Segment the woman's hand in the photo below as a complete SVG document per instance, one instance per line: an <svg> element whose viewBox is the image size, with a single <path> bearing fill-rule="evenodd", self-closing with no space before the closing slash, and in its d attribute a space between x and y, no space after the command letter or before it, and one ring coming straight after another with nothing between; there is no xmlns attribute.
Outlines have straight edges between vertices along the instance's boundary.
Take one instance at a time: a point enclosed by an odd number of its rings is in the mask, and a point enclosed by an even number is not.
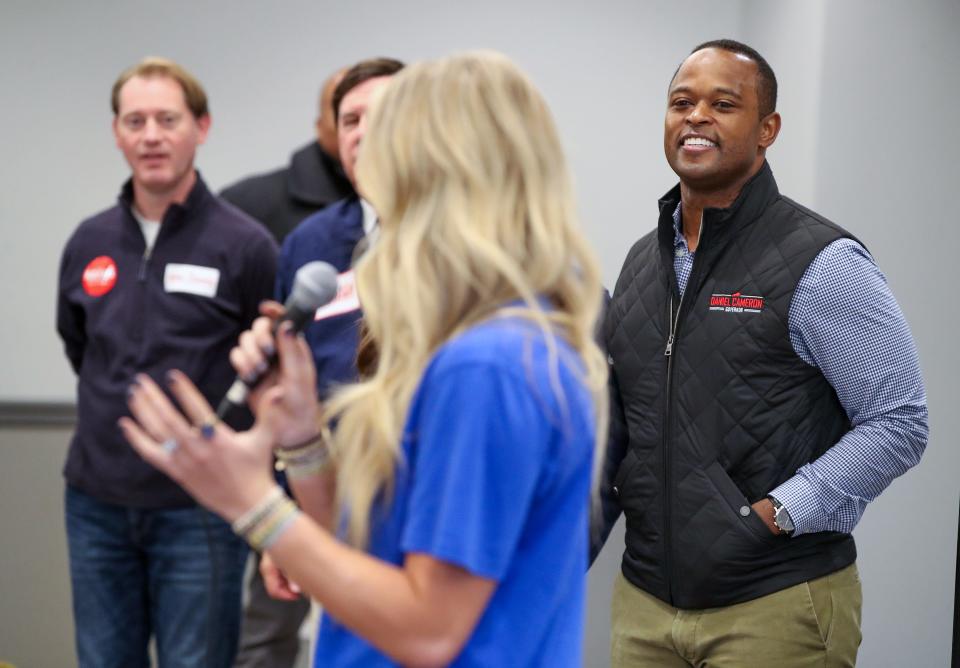
<svg viewBox="0 0 960 668"><path fill-rule="evenodd" d="M265 552L261 557L259 570L264 583L265 589L270 596L275 599L289 601L298 600L301 596L301 590L297 584L287 578L281 569L277 567L272 558Z"/></svg>
<svg viewBox="0 0 960 668"><path fill-rule="evenodd" d="M273 334L274 328L285 312L284 306L275 301L265 300L259 304L260 317L253 321L250 329L246 330L239 335L237 345L230 351L229 359L238 376L248 383L249 390L247 401L249 408L256 415L264 392L277 383L277 374L275 366L271 368L270 359L276 352ZM260 375L260 380L251 386L250 381Z"/></svg>
<svg viewBox="0 0 960 668"><path fill-rule="evenodd" d="M263 499L275 484L271 472L271 442L266 431L253 430L239 434L218 421L213 410L191 381L178 370L168 373L168 385L184 412L178 410L152 379L142 373L138 375L129 395L128 404L134 419L126 417L120 419L119 424L126 438L145 460L175 480L198 501L227 520L232 522Z"/></svg>
<svg viewBox="0 0 960 668"><path fill-rule="evenodd" d="M131 388L128 404L135 419L122 418L119 423L127 439L146 460L178 482L198 501L231 522L262 499L275 483L271 475L272 448L298 444L315 436L319 428L320 407L316 399L315 374L312 355L304 340L294 333L290 322L281 323L276 340L272 334L272 320L261 317L241 338L241 345L230 354L237 362L238 372L248 371L268 357L263 354L265 342L276 348L280 362L272 385L258 394L257 422L249 432L237 433L218 421L210 405L191 381L178 370L168 373L169 387L184 413L180 413L158 386L146 375L140 374Z"/></svg>
<svg viewBox="0 0 960 668"><path fill-rule="evenodd" d="M315 436L319 428L320 409L316 399L316 374L312 354L306 343L294 333L289 322L281 323L274 336L275 323L284 313L283 307L275 302L265 302L260 306L263 316L254 321L250 329L241 334L238 344L230 353L231 363L241 378L249 378L270 368L270 360L276 352L281 361L251 391L247 401L258 420L255 429L263 430L278 447L289 447L308 440Z"/></svg>

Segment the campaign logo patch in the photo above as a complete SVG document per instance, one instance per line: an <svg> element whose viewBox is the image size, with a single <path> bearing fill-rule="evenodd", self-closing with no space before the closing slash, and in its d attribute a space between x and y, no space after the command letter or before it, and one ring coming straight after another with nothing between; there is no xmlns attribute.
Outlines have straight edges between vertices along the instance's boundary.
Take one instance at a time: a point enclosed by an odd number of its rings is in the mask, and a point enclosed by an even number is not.
<svg viewBox="0 0 960 668"><path fill-rule="evenodd" d="M744 295L740 292L735 292L731 294L715 293L711 295L709 303L709 310L732 313L761 313L764 307L764 297L752 295Z"/></svg>
<svg viewBox="0 0 960 668"><path fill-rule="evenodd" d="M111 257L104 255L95 258L89 262L82 274L82 287L87 294L93 297L99 297L109 292L115 285L117 278L117 266Z"/></svg>

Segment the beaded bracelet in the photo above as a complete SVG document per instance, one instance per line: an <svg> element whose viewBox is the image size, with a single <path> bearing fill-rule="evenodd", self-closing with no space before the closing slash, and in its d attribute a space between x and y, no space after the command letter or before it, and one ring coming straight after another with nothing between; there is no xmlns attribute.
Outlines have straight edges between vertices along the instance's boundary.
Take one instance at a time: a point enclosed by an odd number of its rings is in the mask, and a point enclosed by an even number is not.
<svg viewBox="0 0 960 668"><path fill-rule="evenodd" d="M248 542L252 548L259 552L268 549L293 522L300 513L293 501L289 499L279 486L275 486L256 506L232 523L232 528L235 533Z"/></svg>
<svg viewBox="0 0 960 668"><path fill-rule="evenodd" d="M261 553L272 546L301 513L292 500L284 498L270 515L266 517L262 523L254 527L249 534L244 537L253 549Z"/></svg>
<svg viewBox="0 0 960 668"><path fill-rule="evenodd" d="M322 428L318 433L302 442L289 446L282 446L278 448L278 450L288 452L293 452L317 446L324 446L324 432Z"/></svg>
<svg viewBox="0 0 960 668"><path fill-rule="evenodd" d="M277 461L275 466L277 470L286 471L287 475L294 478L304 478L321 472L329 462L329 452L323 440L323 432L300 445L287 448L280 448L275 451Z"/></svg>
<svg viewBox="0 0 960 668"><path fill-rule="evenodd" d="M274 485L270 492L266 495L252 508L238 518L232 523L231 528L237 535L244 536L270 512L275 504L287 496L279 485Z"/></svg>

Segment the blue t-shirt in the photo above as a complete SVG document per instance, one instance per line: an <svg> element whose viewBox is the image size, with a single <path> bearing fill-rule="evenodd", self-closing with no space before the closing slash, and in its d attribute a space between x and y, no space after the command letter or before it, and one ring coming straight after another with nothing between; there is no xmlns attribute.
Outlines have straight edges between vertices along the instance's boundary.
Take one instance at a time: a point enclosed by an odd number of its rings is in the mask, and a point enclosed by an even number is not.
<svg viewBox="0 0 960 668"><path fill-rule="evenodd" d="M592 400L582 380L582 364L574 351L558 336L552 353L540 328L522 318L495 318L470 329L441 347L429 364L412 401L404 431L403 460L398 467L392 504L379 503L372 519L369 553L399 566L407 553L422 553L459 566L477 576L497 580L496 589L454 666L580 666L581 660L588 543L589 490L595 426ZM327 615L323 616L315 656L315 666L394 666L393 662Z"/></svg>

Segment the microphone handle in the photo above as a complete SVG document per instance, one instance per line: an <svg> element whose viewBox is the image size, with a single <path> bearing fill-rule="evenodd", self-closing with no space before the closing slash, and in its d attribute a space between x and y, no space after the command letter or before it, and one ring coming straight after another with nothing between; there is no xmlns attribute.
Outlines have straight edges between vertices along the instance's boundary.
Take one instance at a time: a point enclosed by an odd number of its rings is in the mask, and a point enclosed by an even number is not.
<svg viewBox="0 0 960 668"><path fill-rule="evenodd" d="M238 377L229 388L217 408L216 412L216 416L220 421L225 420L226 416L235 408L244 404L249 394L250 388L243 380Z"/></svg>
<svg viewBox="0 0 960 668"><path fill-rule="evenodd" d="M248 380L237 377L224 396L217 408L216 413L217 418L223 420L236 407L243 406L249 395L250 390L258 384L268 372L272 368L276 365L278 358L276 350L266 359L267 365L262 373L256 373ZM273 334L276 338L277 331L282 323L286 321L291 321L295 332L301 332L312 319L315 309L303 310L291 304L285 315L276 322L273 328Z"/></svg>

